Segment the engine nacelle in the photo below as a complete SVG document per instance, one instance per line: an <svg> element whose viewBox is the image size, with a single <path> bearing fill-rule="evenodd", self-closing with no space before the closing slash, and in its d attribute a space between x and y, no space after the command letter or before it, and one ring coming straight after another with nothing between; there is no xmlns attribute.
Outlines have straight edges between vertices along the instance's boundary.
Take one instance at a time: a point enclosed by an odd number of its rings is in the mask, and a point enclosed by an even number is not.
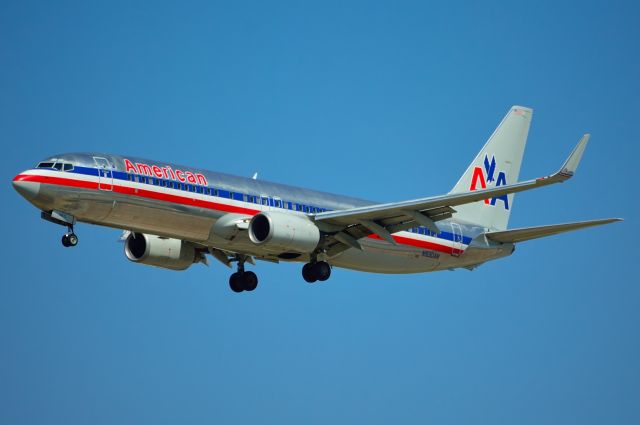
<svg viewBox="0 0 640 425"><path fill-rule="evenodd" d="M320 240L320 230L308 217L294 214L270 211L271 212L262 212L254 216L250 222L248 230L250 239L254 244L262 246L266 251L277 253L291 252L304 253L310 253L314 251Z"/></svg>
<svg viewBox="0 0 640 425"><path fill-rule="evenodd" d="M177 239L166 238L154 235L138 233L131 233L127 238L125 242L125 254L128 259L135 262L173 270L185 270L198 260L194 244Z"/></svg>

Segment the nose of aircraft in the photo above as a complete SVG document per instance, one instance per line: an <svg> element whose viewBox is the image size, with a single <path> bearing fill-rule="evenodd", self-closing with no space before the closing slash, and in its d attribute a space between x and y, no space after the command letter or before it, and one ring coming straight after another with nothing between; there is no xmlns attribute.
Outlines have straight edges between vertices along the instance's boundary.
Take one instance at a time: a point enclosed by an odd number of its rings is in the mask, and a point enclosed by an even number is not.
<svg viewBox="0 0 640 425"><path fill-rule="evenodd" d="M29 201L33 201L38 196L40 189L40 183L27 180L27 176L21 175L17 175L13 180L12 184L15 190L22 196Z"/></svg>

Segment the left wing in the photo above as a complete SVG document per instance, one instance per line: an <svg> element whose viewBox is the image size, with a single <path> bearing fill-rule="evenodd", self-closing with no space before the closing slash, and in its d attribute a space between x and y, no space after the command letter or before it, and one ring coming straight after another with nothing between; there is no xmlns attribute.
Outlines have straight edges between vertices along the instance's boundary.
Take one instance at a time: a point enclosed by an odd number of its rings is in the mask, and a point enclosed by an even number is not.
<svg viewBox="0 0 640 425"><path fill-rule="evenodd" d="M566 181L574 175L590 136L586 133L578 143L560 169L552 175L510 185L506 185L494 188L462 193L457 193L400 202L381 204L342 210L319 213L312 217L320 229L332 235L335 240L348 247L361 248L357 240L371 234L375 234L391 243L395 244L392 233L411 228L418 224L426 227L435 233L439 231L434 221L450 218L455 211L452 207L537 188Z"/></svg>

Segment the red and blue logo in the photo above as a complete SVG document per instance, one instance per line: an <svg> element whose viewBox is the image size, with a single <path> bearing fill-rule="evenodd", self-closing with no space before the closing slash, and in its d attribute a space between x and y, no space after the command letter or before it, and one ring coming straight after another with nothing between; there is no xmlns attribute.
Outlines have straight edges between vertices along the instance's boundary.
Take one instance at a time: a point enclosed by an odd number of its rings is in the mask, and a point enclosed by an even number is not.
<svg viewBox="0 0 640 425"><path fill-rule="evenodd" d="M496 161L494 156L489 160L488 155L485 154L484 165L484 169L481 167L476 167L474 168L469 190L474 191L478 189L478 185L480 185L480 189L487 189L488 185L495 187L503 186L507 184L505 171L499 171L496 178ZM509 206L508 195L504 195L484 200L484 204L495 206L497 201L500 200L504 203L504 209L508 210Z"/></svg>

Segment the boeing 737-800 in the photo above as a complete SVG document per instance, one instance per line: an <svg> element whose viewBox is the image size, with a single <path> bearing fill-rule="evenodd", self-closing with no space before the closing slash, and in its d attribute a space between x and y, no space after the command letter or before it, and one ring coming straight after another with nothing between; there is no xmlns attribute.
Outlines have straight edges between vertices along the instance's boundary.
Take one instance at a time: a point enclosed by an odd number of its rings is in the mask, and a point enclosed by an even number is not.
<svg viewBox="0 0 640 425"><path fill-rule="evenodd" d="M255 264L255 260L305 263L301 273L307 282L326 281L335 267L378 273L417 273L460 268L472 269L485 262L510 255L518 242L582 228L610 223L619 219L605 219L507 230L515 193L565 181L574 175L589 138L585 133L559 171L546 177L517 182L532 115L532 109L513 106L451 191L445 195L391 203L379 203L273 183L128 156L93 153L69 153L48 158L13 178L13 187L40 211L42 218L69 228L62 238L64 247L74 246L79 242L73 228L77 221L122 229L125 255L130 261L175 270L183 270L198 262L207 263L207 254L230 267L236 262L237 269L228 280L234 292L253 291L259 282L256 274L245 269L246 263Z"/></svg>

